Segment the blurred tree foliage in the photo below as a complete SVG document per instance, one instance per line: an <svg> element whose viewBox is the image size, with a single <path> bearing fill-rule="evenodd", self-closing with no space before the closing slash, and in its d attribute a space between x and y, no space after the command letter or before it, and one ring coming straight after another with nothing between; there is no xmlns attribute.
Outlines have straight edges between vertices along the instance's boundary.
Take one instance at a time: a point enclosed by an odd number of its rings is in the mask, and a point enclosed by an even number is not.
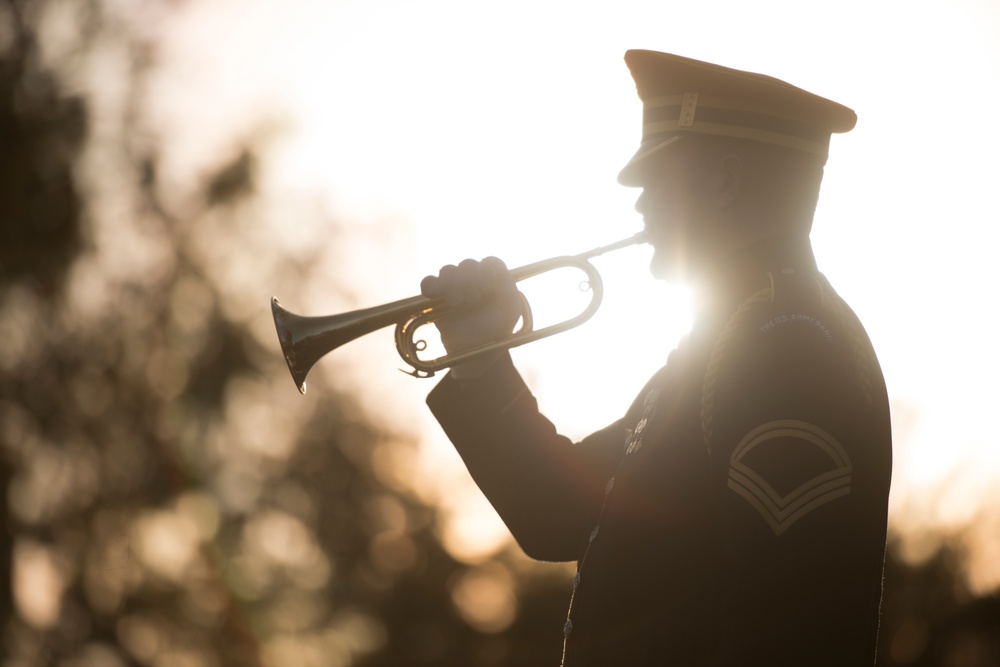
<svg viewBox="0 0 1000 667"><path fill-rule="evenodd" d="M886 565L882 625L880 635L879 664L885 667L986 667L1000 665L1000 592L978 597L971 592L965 582L965 559L960 536L938 536L929 553L915 564L902 557L903 548L899 537L890 538Z"/></svg>
<svg viewBox="0 0 1000 667"><path fill-rule="evenodd" d="M322 402L305 402L294 391L281 362L261 285L282 284L291 293L309 272L312 260L289 256L274 240L258 178L260 137L244 139L185 191L162 173L169 141L151 124L147 84L156 67L156 52L113 3L24 0L0 4L0 460L3 536L0 546L0 665L264 666L549 664L556 660L565 578L536 576L511 554L481 565L460 564L441 547L435 512L409 492L402 468L416 443L369 422L345 391L310 378ZM554 602L548 633L532 616L548 606L528 602L539 595ZM516 616L517 582L529 611Z"/></svg>
<svg viewBox="0 0 1000 667"><path fill-rule="evenodd" d="M406 462L416 443L371 423L342 388L319 385L322 402L299 401L282 366L259 285L304 283L315 261L276 244L259 182L260 137L239 142L185 190L163 174L168 141L151 121L146 84L157 65L155 48L120 14L122 3L45 0L7 0L0 7L0 567L0 662L3 667L137 665L194 667L253 666L557 665L569 579L561 568L537 568L512 549L478 565L458 562L440 545L436 511L417 499L406 483ZM908 566L889 555L883 665L1000 665L997 598L975 599L963 588L957 556L945 549L921 566ZM93 68L110 60L115 80L107 91L94 83Z"/></svg>

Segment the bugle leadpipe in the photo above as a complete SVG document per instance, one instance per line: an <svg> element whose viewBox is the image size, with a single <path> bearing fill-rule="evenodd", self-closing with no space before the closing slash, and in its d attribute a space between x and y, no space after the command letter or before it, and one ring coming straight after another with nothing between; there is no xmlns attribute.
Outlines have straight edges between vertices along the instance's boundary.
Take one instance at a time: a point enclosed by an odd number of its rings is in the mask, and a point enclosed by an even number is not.
<svg viewBox="0 0 1000 667"><path fill-rule="evenodd" d="M442 297L414 296L378 306L328 316L303 316L294 314L282 307L276 297L271 299L272 312L280 345L290 372L300 392L306 394L306 375L320 358L348 342L379 329L392 325L396 326L395 340L397 351L404 362L414 369L409 373L418 377L430 377L439 371L495 351L514 348L576 327L590 319L598 309L603 298L603 280L589 259L623 248L648 242L645 233L641 232L630 237L577 255L556 257L540 261L510 270L511 276L516 283L560 268L575 268L584 272L591 299L586 308L574 317L540 329L534 330L530 304L522 297L521 327L507 337L427 360L421 359L418 354L426 348L423 340L414 340L414 332L420 327L469 306L452 306Z"/></svg>

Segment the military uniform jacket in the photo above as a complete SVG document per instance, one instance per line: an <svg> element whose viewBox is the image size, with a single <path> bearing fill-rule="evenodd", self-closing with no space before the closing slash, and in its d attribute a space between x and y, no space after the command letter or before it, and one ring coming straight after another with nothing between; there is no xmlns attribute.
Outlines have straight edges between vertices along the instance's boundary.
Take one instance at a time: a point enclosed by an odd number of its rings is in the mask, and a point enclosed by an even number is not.
<svg viewBox="0 0 1000 667"><path fill-rule="evenodd" d="M556 433L507 357L477 381L459 382L448 376L429 394L428 403L480 487L528 555L541 560L579 562L563 633L565 665L804 666L874 664L886 533L886 510L891 467L891 440L885 384L869 340L856 317L817 270L807 240L781 240L753 248L720 278L693 328L620 420L576 444Z"/></svg>

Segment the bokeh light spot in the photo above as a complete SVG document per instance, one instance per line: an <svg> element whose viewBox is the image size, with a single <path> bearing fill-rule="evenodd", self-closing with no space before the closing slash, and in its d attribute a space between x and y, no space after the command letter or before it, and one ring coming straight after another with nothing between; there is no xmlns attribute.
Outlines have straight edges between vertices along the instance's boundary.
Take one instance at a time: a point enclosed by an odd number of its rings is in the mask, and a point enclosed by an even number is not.
<svg viewBox="0 0 1000 667"><path fill-rule="evenodd" d="M489 633L501 632L510 626L517 614L517 605L514 593L512 577L506 569L498 564L491 565L471 569L459 576L451 587L451 598L459 613L468 624L480 632Z"/></svg>

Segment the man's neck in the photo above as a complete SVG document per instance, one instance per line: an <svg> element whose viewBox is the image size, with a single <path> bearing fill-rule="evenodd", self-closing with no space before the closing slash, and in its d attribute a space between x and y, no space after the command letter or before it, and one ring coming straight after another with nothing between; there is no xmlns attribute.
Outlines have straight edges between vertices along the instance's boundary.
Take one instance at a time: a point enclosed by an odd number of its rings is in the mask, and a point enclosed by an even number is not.
<svg viewBox="0 0 1000 667"><path fill-rule="evenodd" d="M804 272L815 272L817 268L808 235L781 235L765 238L743 246L715 259L705 273L692 282L694 297L699 311L712 310L731 307L731 303L741 301L758 289L767 286L766 274L770 271L788 269Z"/></svg>

